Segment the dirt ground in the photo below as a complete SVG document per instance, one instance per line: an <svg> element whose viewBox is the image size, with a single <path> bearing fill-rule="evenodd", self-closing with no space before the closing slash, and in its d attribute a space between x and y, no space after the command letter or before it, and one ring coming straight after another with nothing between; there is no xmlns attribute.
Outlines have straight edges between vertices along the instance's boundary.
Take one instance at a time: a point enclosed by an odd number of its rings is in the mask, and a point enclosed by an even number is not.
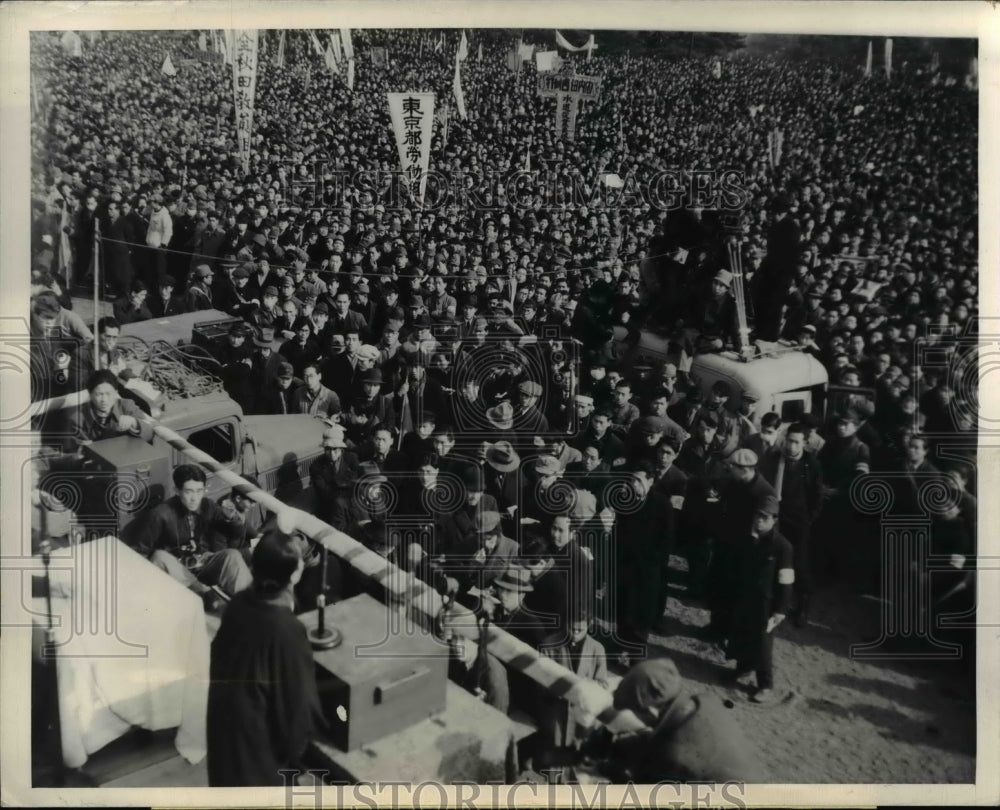
<svg viewBox="0 0 1000 810"><path fill-rule="evenodd" d="M686 601L680 588L669 598L662 629L650 639L650 656L671 656L693 691L713 691L734 711L751 739L756 743L775 783L967 783L975 780L976 717L974 687L962 662L918 660L911 649L908 660L871 660L851 656L851 645L870 643L879 638L880 600L841 589L822 591L815 596L808 627L798 628L789 619L775 630L775 688L782 700L768 707L749 701L750 688L724 684L724 671L735 668L716 647L694 637L708 622L708 612L699 603ZM613 663L615 656L609 643L609 663L614 671L625 672Z"/></svg>

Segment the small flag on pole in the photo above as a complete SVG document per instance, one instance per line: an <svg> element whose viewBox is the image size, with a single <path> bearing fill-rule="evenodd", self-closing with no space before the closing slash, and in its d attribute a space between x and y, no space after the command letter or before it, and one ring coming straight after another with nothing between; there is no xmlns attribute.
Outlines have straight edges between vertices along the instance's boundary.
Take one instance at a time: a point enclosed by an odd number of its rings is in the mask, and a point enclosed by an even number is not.
<svg viewBox="0 0 1000 810"><path fill-rule="evenodd" d="M177 75L177 69L173 65L169 54L168 52L161 67L161 73L168 76L173 76Z"/></svg>

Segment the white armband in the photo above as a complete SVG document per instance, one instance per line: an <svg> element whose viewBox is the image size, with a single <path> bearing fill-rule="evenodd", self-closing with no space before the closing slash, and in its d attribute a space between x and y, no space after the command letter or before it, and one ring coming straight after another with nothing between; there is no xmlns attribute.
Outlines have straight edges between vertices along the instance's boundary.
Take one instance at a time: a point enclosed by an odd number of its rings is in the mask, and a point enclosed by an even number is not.
<svg viewBox="0 0 1000 810"><path fill-rule="evenodd" d="M792 585L795 580L795 576L794 569L788 568L784 568L778 570L778 583L781 585Z"/></svg>

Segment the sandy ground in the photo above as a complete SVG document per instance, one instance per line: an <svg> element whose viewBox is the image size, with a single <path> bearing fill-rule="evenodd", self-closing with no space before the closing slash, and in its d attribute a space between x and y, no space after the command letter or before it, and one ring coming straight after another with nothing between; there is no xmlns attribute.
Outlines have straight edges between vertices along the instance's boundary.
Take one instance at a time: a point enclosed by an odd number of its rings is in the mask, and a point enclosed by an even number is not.
<svg viewBox="0 0 1000 810"><path fill-rule="evenodd" d="M808 626L799 629L789 619L775 630L775 688L782 700L768 707L749 701L750 688L725 685L722 675L735 667L718 649L694 637L698 629L708 624L708 613L700 604L686 601L680 588L669 598L661 631L651 638L650 656L671 656L693 691L713 691L730 706L759 750L775 783L967 783L975 780L976 722L974 695L961 663L921 660L911 653L908 660L863 660L851 654L851 645L870 643L879 637L880 600L837 589L817 593Z"/></svg>

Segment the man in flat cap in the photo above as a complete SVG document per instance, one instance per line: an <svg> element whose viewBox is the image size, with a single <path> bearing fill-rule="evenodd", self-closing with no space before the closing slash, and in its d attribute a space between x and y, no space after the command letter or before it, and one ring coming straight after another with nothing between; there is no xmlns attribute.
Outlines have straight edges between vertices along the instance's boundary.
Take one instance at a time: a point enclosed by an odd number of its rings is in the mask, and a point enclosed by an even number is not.
<svg viewBox="0 0 1000 810"><path fill-rule="evenodd" d="M612 744L612 759L626 770L617 781L631 781L646 784L664 782L726 782L763 783L769 780L751 744L731 713L713 693L690 694L675 665L670 659L658 658L639 663L626 674L614 693L615 709L630 711L651 730L618 738Z"/></svg>
<svg viewBox="0 0 1000 810"><path fill-rule="evenodd" d="M185 307L188 312L194 312L214 308L212 287L214 276L214 272L208 264L200 264L195 268L194 276L185 296Z"/></svg>
<svg viewBox="0 0 1000 810"><path fill-rule="evenodd" d="M734 588L729 596L734 606L727 656L737 661L733 679L737 682L756 672L756 689L751 698L755 703L773 703L778 697L774 690L773 657L773 631L784 619L790 607L795 576L793 547L777 530L776 523L779 512L779 500L773 495L764 495L758 500L750 525L742 530L749 535L736 551Z"/></svg>
<svg viewBox="0 0 1000 810"><path fill-rule="evenodd" d="M774 489L757 470L758 458L754 452L746 448L739 448L728 457L731 478L720 488L719 501L720 507L716 513L715 525L708 525L715 539L714 553L709 574L708 595L711 614L709 632L716 640L723 641L729 638L735 611L731 596L738 573L739 553L746 543L746 532L762 498L776 495Z"/></svg>

